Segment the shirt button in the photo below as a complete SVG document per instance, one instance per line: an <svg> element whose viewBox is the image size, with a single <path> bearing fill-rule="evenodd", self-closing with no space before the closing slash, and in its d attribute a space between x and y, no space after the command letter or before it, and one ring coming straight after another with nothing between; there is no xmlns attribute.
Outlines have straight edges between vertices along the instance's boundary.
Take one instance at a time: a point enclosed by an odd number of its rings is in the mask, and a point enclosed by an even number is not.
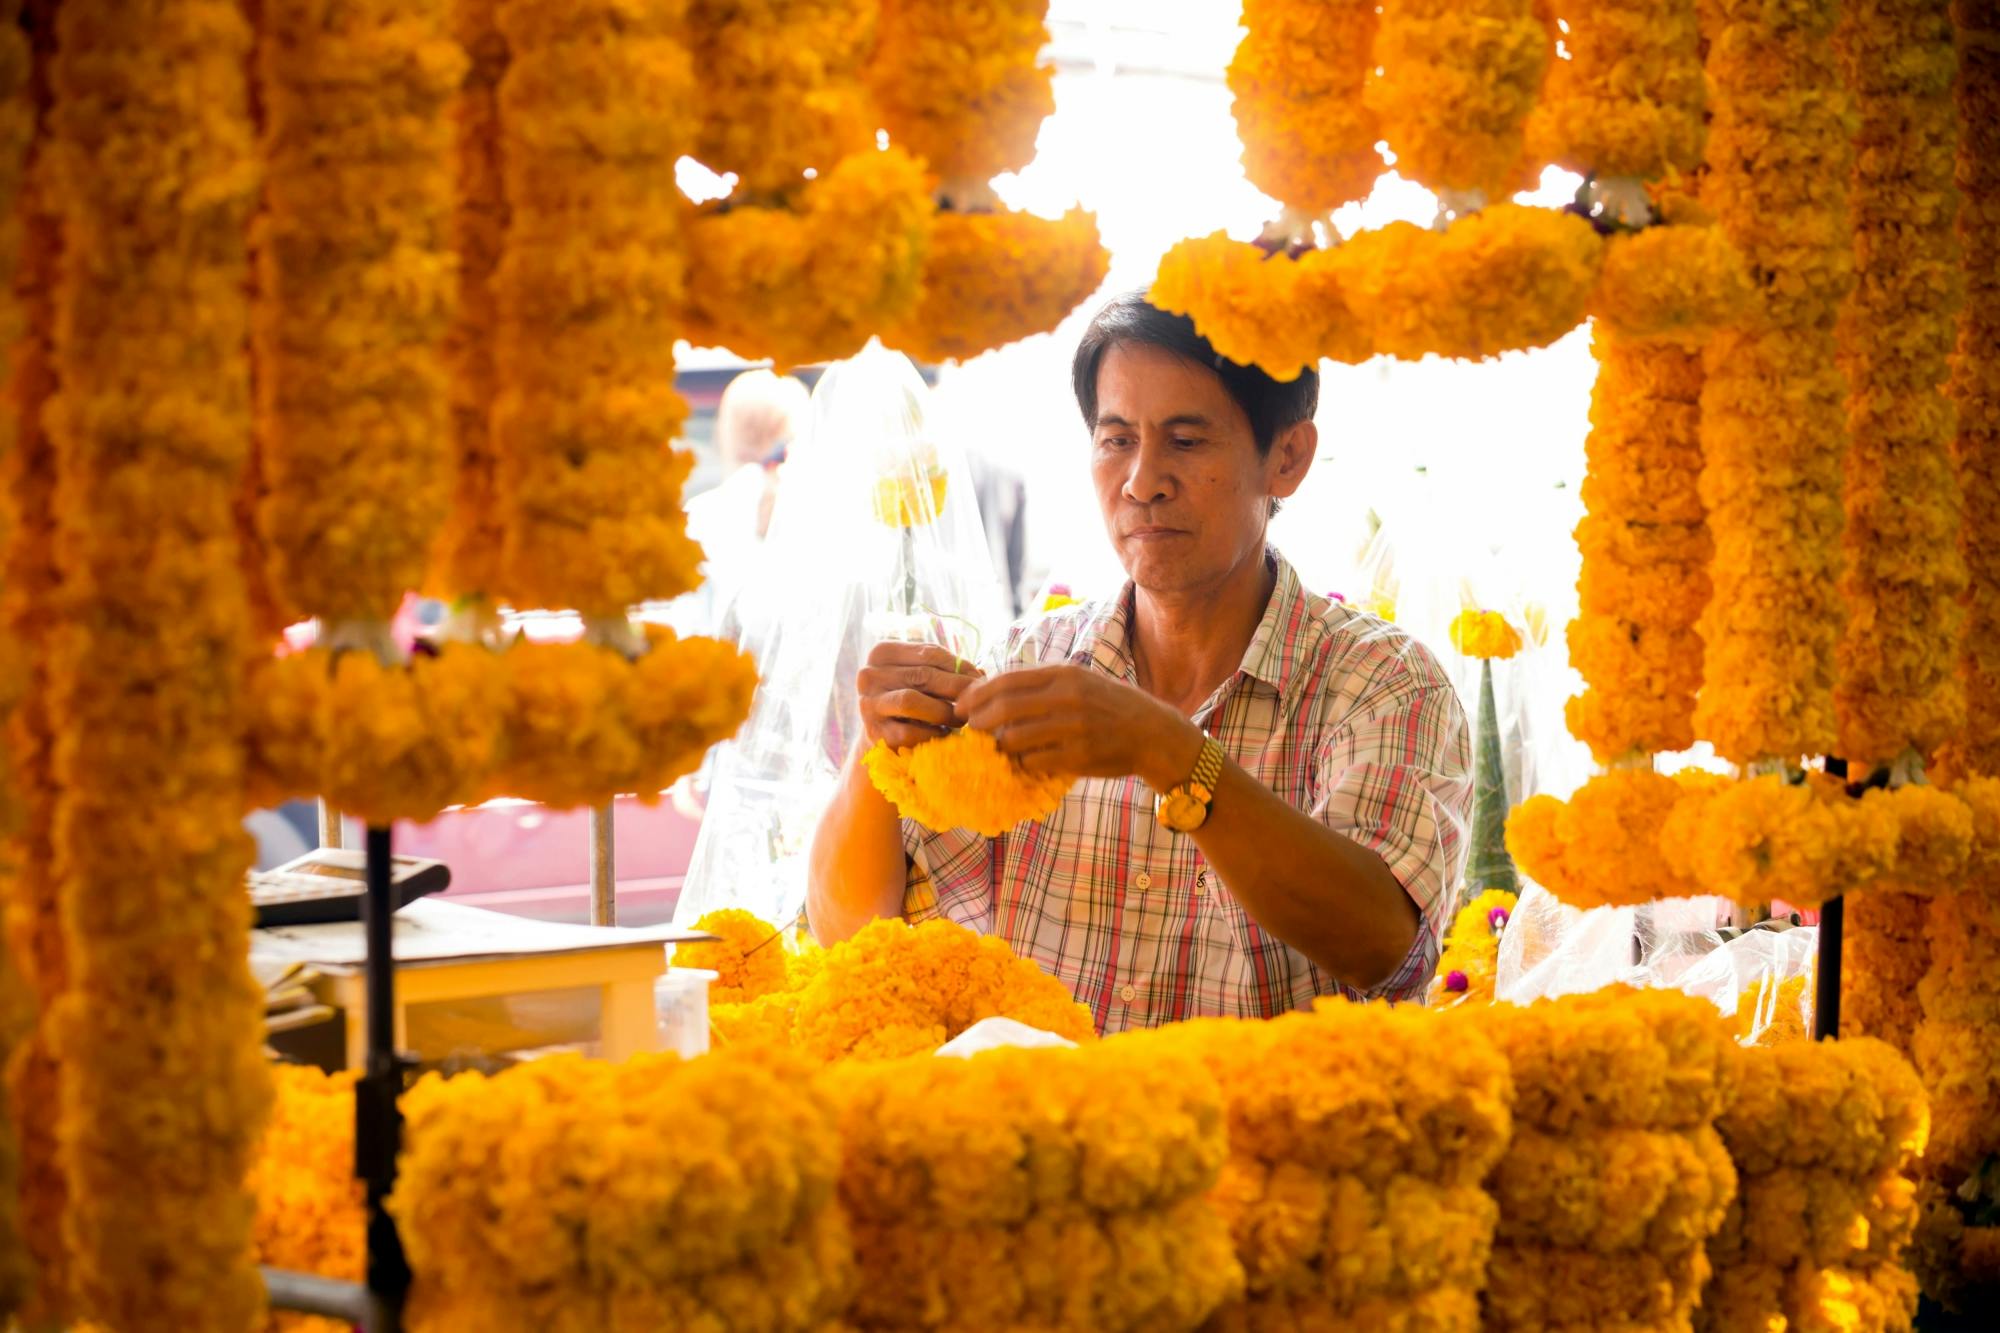
<svg viewBox="0 0 2000 1333"><path fill-rule="evenodd" d="M1136 997L1136 987L1128 983L1122 987L1119 993L1122 1001L1128 1004L1134 1001Z"/></svg>
<svg viewBox="0 0 2000 1333"><path fill-rule="evenodd" d="M1133 881L1136 888L1140 891L1148 891L1152 886L1152 877L1148 872L1140 871Z"/></svg>

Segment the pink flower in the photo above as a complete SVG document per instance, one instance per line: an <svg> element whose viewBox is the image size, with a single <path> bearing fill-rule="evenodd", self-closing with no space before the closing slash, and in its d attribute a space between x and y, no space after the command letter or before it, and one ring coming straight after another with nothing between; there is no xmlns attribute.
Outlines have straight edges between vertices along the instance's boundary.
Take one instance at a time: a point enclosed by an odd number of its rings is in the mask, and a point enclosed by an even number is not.
<svg viewBox="0 0 2000 1333"><path fill-rule="evenodd" d="M1489 928L1496 933L1505 927L1510 919L1508 908L1497 906L1489 910L1488 917Z"/></svg>
<svg viewBox="0 0 2000 1333"><path fill-rule="evenodd" d="M1444 988L1447 992L1456 993L1465 993L1469 988L1469 980L1466 974L1462 971L1454 969L1448 973L1445 979Z"/></svg>

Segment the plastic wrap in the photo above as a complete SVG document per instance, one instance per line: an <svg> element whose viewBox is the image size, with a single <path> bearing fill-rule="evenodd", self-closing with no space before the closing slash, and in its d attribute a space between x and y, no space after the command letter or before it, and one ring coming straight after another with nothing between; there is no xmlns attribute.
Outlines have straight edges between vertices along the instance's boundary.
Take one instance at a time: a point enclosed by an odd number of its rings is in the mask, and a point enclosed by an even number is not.
<svg viewBox="0 0 2000 1333"><path fill-rule="evenodd" d="M1816 926L1784 929L1753 928L1715 948L1680 978L1681 989L1709 999L1738 1020L1739 1039L1749 1046L1802 1037L1812 1031L1818 933Z"/></svg>
<svg viewBox="0 0 2000 1333"><path fill-rule="evenodd" d="M986 1051L1005 1048L1074 1048L1077 1043L1061 1036L1004 1016L998 1016L980 1020L937 1049L934 1055L967 1059Z"/></svg>
<svg viewBox="0 0 2000 1333"><path fill-rule="evenodd" d="M739 907L774 923L795 921L804 903L809 842L848 750L860 734L855 676L871 644L890 637L934 641L972 659L998 641L1006 622L965 456L956 443L929 429L926 386L905 356L874 347L827 370L814 393L808 442L788 468L757 567L746 580L735 604L743 645L757 660L761 682L749 719L736 739L716 752L705 818L674 919L683 925L717 908Z"/></svg>
<svg viewBox="0 0 2000 1333"><path fill-rule="evenodd" d="M1686 989L1684 977L1724 943L1717 927L1727 908L1719 898L1665 900L1634 907L1601 907L1585 910L1565 905L1538 885L1528 881L1502 935L1496 967L1496 1000L1522 1004L1546 997L1587 992L1615 984Z"/></svg>

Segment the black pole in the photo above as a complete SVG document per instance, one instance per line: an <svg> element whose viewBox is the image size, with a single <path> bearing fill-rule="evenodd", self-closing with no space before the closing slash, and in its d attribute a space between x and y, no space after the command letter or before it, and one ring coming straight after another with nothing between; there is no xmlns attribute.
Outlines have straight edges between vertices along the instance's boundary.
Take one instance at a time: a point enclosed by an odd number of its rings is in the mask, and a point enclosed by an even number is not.
<svg viewBox="0 0 2000 1333"><path fill-rule="evenodd" d="M1842 896L1835 896L1822 906L1819 919L1814 1010L1814 1035L1816 1040L1838 1037L1840 1011L1841 972L1844 902Z"/></svg>
<svg viewBox="0 0 2000 1333"><path fill-rule="evenodd" d="M365 1183L367 1230L367 1285L375 1313L367 1333L397 1333L411 1277L396 1225L384 1206L395 1184L401 1129L399 1099L404 1068L394 1042L395 970L392 931L395 904L392 892L391 833L388 828L371 826L366 831L366 891L363 906L366 958L367 1065L356 1085L356 1175Z"/></svg>

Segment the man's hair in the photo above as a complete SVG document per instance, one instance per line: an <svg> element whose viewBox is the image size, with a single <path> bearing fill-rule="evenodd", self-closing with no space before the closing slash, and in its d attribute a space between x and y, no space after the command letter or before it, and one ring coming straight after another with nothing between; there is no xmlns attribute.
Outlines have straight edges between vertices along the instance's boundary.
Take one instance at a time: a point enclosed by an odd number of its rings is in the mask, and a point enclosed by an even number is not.
<svg viewBox="0 0 2000 1333"><path fill-rule="evenodd" d="M1220 355L1185 316L1170 314L1148 303L1144 291L1131 291L1112 298L1093 318L1075 352L1072 374L1075 395L1086 424L1094 431L1098 415L1098 377L1102 359L1111 348L1128 342L1159 347L1216 374L1247 417L1258 454L1268 454L1280 432L1316 415L1320 380L1315 369L1305 369L1294 381L1278 382L1258 367L1241 365Z"/></svg>

